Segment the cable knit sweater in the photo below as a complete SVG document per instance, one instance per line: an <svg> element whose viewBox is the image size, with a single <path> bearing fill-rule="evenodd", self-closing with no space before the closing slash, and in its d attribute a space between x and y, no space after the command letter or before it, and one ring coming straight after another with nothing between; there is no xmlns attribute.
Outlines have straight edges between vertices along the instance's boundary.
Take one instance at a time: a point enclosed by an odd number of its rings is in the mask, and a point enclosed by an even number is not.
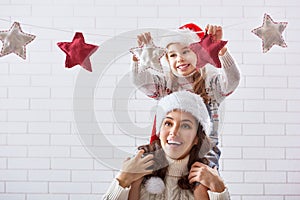
<svg viewBox="0 0 300 200"><path fill-rule="evenodd" d="M147 191L143 185L141 186L140 195L140 200L190 200L194 199L193 193L189 190L184 190L179 187L177 183L180 178L184 175L188 174L187 164L189 157L189 156L181 160L173 160L167 157L169 164L168 171L166 175L165 181L165 189L162 194L152 194ZM115 178L110 186L107 192L103 197L103 200L127 200L130 188L122 188L119 184ZM229 200L230 196L227 187L222 193L218 193L212 192L208 190L208 193L210 200Z"/></svg>

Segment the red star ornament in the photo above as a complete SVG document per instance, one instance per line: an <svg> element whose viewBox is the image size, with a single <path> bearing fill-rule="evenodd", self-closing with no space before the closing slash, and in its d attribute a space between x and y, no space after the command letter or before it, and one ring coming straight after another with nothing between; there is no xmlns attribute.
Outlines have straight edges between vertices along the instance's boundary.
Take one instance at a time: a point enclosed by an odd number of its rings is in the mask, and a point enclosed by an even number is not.
<svg viewBox="0 0 300 200"><path fill-rule="evenodd" d="M211 35L206 34L201 41L196 43L192 43L190 46L190 49L194 51L196 53L197 57L197 61L196 68L198 69L203 67L208 63L218 68L221 68L222 66L219 57L219 52L227 43L227 41L221 41L223 40L217 41L213 41Z"/></svg>
<svg viewBox="0 0 300 200"><path fill-rule="evenodd" d="M285 29L288 23L286 22L274 22L271 17L267 14L265 12L264 16L263 25L260 27L256 28L251 31L253 33L262 39L263 54L270 50L273 45L277 45L283 47L287 47L287 46L282 36L282 33Z"/></svg>
<svg viewBox="0 0 300 200"><path fill-rule="evenodd" d="M26 58L26 45L35 39L36 36L26 33L23 32L19 23L18 22L14 22L10 29L7 31L0 31L0 40L2 41L3 45L0 54L0 56L4 56L10 54L10 53L14 53L19 56L25 60Z"/></svg>
<svg viewBox="0 0 300 200"><path fill-rule="evenodd" d="M98 48L98 46L90 44L85 43L85 41L82 33L80 32L76 32L73 38L72 42L58 42L57 44L60 49L66 53L66 57L65 66L67 68L71 68L77 65L81 66L85 69L91 72L92 72L92 70L91 63L89 58Z"/></svg>

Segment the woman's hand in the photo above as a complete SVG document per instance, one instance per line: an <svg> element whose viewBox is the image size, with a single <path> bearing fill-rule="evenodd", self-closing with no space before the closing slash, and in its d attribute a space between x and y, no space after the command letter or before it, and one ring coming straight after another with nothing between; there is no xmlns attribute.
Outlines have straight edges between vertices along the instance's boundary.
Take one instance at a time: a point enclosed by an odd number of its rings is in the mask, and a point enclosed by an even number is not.
<svg viewBox="0 0 300 200"><path fill-rule="evenodd" d="M199 162L195 162L192 166L188 178L190 183L198 182L204 186L208 188L213 192L217 192L220 193L224 191L225 189L225 185L223 181L219 175L217 170L215 167L214 169L204 164Z"/></svg>
<svg viewBox="0 0 300 200"><path fill-rule="evenodd" d="M222 40L223 34L223 30L221 26L212 25L208 24L205 29L207 34L211 35L213 41L217 42L221 40ZM220 51L219 54L220 56L224 55L227 50L227 47L224 46Z"/></svg>
<svg viewBox="0 0 300 200"><path fill-rule="evenodd" d="M146 175L151 174L153 170L147 168L151 167L154 163L152 154L149 154L145 156L143 156L144 150L139 150L135 157L131 158L127 158L124 162L120 173L117 178L119 182L120 186L124 187L122 188L128 187L134 182Z"/></svg>

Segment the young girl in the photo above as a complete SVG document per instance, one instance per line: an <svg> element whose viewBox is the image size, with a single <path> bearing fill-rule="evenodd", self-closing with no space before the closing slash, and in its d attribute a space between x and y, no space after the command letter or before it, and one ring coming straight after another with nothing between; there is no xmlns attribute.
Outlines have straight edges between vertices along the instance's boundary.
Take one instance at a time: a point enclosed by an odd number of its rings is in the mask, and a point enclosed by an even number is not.
<svg viewBox="0 0 300 200"><path fill-rule="evenodd" d="M212 150L206 156L211 167L219 166L219 158L221 153L217 146L218 142L219 110L220 103L235 90L239 83L240 75L237 65L225 46L219 52L219 57L223 68L218 69L208 64L205 67L197 66L197 56L195 52L191 50L190 45L198 42L205 37L200 27L193 24L186 24L177 31L172 32L169 37L163 37L159 48L155 46L150 33L144 33L138 36L138 48L134 48L130 51L134 54L132 65L132 79L134 84L143 92L148 96L152 98L159 99L173 92L177 91L186 90L191 91L201 96L204 100L211 117L212 129L209 135L212 142ZM214 42L218 42L222 39L223 33L222 27L218 26L207 25L206 30L206 35ZM161 55L161 47L166 48L166 59L170 69L167 73L161 70L160 62L158 62L159 54ZM154 127L150 142L157 140Z"/></svg>
<svg viewBox="0 0 300 200"><path fill-rule="evenodd" d="M156 134L159 139L151 144L138 147L139 151L133 158L127 159L124 163L120 172L109 188L103 199L115 200L116 199L166 200L170 199L175 200L198 199L204 200L209 199L227 200L230 199L229 193L223 181L218 174L217 170L212 169L206 165L207 161L204 155L210 150L206 144L208 139L207 135L210 130L210 121L206 106L200 96L187 91L175 92L161 99L158 104L158 108L156 114L157 118L156 123L157 130ZM153 193L151 188L147 184L147 180L153 176L159 176L163 181L163 185L158 185L163 189L158 193ZM201 184L194 184L197 182Z"/></svg>

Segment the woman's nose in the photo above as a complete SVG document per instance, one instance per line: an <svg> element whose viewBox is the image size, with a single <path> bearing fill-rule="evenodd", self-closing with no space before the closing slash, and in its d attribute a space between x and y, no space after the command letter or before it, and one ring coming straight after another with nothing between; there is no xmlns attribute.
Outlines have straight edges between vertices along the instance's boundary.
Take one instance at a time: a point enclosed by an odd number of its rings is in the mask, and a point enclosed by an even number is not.
<svg viewBox="0 0 300 200"><path fill-rule="evenodd" d="M170 131L170 135L177 136L178 134L178 132L179 128L177 126L173 126L171 130Z"/></svg>
<svg viewBox="0 0 300 200"><path fill-rule="evenodd" d="M184 61L184 57L182 55L178 55L177 58L177 62L183 62Z"/></svg>

